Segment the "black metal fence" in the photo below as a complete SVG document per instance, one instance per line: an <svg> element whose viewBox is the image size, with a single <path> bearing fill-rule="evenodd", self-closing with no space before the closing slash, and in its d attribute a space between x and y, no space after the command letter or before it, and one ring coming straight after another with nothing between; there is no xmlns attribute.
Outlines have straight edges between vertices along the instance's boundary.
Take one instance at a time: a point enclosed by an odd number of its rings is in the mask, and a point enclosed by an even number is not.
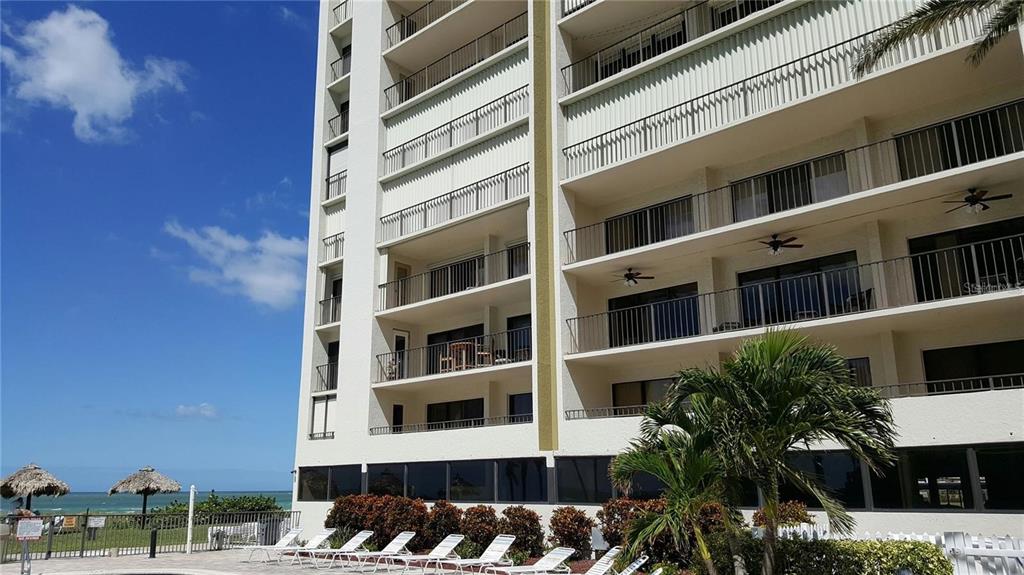
<svg viewBox="0 0 1024 575"><path fill-rule="evenodd" d="M334 296L329 298L324 299L319 302L319 312L318 325L326 325L340 321L341 307L341 296Z"/></svg>
<svg viewBox="0 0 1024 575"><path fill-rule="evenodd" d="M393 47L465 3L468 0L432 0L409 14L403 16L385 30L387 42L387 48Z"/></svg>
<svg viewBox="0 0 1024 575"><path fill-rule="evenodd" d="M532 423L533 419L532 414L520 414L516 415L507 415L433 422L373 427L369 428L369 435L391 435L395 434L462 429Z"/></svg>
<svg viewBox="0 0 1024 575"><path fill-rule="evenodd" d="M349 130L349 112L346 108L337 115L328 120L328 139L334 139L348 132Z"/></svg>
<svg viewBox="0 0 1024 575"><path fill-rule="evenodd" d="M41 539L28 543L32 559L92 557L132 555L145 555L154 550L158 553L181 553L187 550L188 513L112 514L85 514L43 515L44 531ZM255 512L195 513L193 525L192 551L212 551L253 544L272 545L286 532L299 524L299 511L261 511ZM13 535L4 537L0 546L0 562L21 561L22 544L13 537L16 518L8 517L6 521Z"/></svg>
<svg viewBox="0 0 1024 575"><path fill-rule="evenodd" d="M734 288L568 319L570 353L593 351L773 325L792 323L982 294L1024 289L1024 234L874 262L838 268L781 279L753 283Z"/></svg>
<svg viewBox="0 0 1024 575"><path fill-rule="evenodd" d="M326 186L324 200L322 201L328 201L345 195L347 191L347 170L330 176L326 180Z"/></svg>
<svg viewBox="0 0 1024 575"><path fill-rule="evenodd" d="M501 25L388 87L384 90L385 110L390 109L420 94L526 38L528 27L527 14L524 12Z"/></svg>
<svg viewBox="0 0 1024 575"><path fill-rule="evenodd" d="M532 332L530 327L467 338L377 355L378 369L377 383L438 374L452 373L528 361L532 358Z"/></svg>

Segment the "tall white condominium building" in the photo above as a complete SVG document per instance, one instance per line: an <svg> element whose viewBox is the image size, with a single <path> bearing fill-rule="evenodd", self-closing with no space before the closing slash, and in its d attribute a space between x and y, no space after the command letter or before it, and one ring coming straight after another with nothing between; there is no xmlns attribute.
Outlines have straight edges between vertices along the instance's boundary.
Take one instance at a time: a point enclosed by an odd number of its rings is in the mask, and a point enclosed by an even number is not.
<svg viewBox="0 0 1024 575"><path fill-rule="evenodd" d="M564 0L544 3L519 0L351 0L321 2L306 304L293 502L305 525L319 525L335 497L353 492L388 493L461 503L528 504L543 513L566 503L592 511L616 494L607 477L608 461L636 435L644 404L658 399L679 368L718 364L745 339L779 325L838 346L860 383L891 399L899 431L899 464L881 478L848 454L824 444L793 456L801 467L815 474L853 510L860 530L949 531L1024 534L1024 38L1015 30L976 68L964 62L969 45L982 32L985 17L971 16L898 49L862 78L850 73L858 48L924 0ZM744 504L756 508L759 494L751 489ZM633 495L651 495L657 486L641 485Z"/></svg>

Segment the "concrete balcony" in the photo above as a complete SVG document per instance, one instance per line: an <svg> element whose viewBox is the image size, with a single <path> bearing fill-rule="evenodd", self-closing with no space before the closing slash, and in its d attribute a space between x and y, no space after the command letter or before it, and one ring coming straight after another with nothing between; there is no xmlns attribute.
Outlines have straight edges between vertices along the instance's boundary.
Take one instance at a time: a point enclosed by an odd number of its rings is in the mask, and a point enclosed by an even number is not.
<svg viewBox="0 0 1024 575"><path fill-rule="evenodd" d="M316 366L316 375L313 382L312 391L314 394L336 390L338 385L338 363L334 362Z"/></svg>
<svg viewBox="0 0 1024 575"><path fill-rule="evenodd" d="M335 296L321 300L318 304L317 329L335 325L340 322L341 308L341 296Z"/></svg>
<svg viewBox="0 0 1024 575"><path fill-rule="evenodd" d="M330 63L329 69L327 89L336 95L341 95L349 90L349 84L352 58L350 53Z"/></svg>
<svg viewBox="0 0 1024 575"><path fill-rule="evenodd" d="M648 190L669 184L680 174L763 155L765 149L788 149L796 143L814 141L824 133L841 131L857 119L880 114L900 114L1007 83L1005 79L1024 72L1024 58L1019 48L1005 43L983 66L970 70L970 81L964 82L964 47L978 35L984 22L980 16L968 18L931 39L908 47L859 80L850 71L859 49L879 32L856 37L598 135L563 148L565 171L562 185L590 203L606 202L643 181Z"/></svg>
<svg viewBox="0 0 1024 575"><path fill-rule="evenodd" d="M533 415L504 415L502 416L478 418L439 422L370 427L368 434L372 436L460 430L509 425L528 424L533 422Z"/></svg>
<svg viewBox="0 0 1024 575"><path fill-rule="evenodd" d="M439 55L448 53L474 40L482 31L489 30L523 12L527 6L524 1L487 0L481 1L457 0L432 0L403 16L385 30L385 48L383 55L386 61L405 70L418 70L437 59Z"/></svg>
<svg viewBox="0 0 1024 575"><path fill-rule="evenodd" d="M384 109L389 112L402 104L410 101L500 53L525 39L528 27L527 14L524 12L499 26L405 77L384 90Z"/></svg>
<svg viewBox="0 0 1024 575"><path fill-rule="evenodd" d="M522 328L421 347L379 354L377 358L377 383L390 384L407 380L417 383L433 381L450 377L462 379L471 372L482 371L485 380L501 377L501 372L524 366L528 369L532 358L532 328Z"/></svg>
<svg viewBox="0 0 1024 575"><path fill-rule="evenodd" d="M378 247L386 247L431 233L454 224L491 214L528 199L530 184L529 164L523 164L447 193L381 217Z"/></svg>
<svg viewBox="0 0 1024 575"><path fill-rule="evenodd" d="M344 231L325 238L321 241L321 248L319 252L318 261L321 267L327 266L336 263L342 259L344 255Z"/></svg>
<svg viewBox="0 0 1024 575"><path fill-rule="evenodd" d="M328 120L326 135L325 147L332 147L346 140L348 136L349 128L349 111L346 109Z"/></svg>
<svg viewBox="0 0 1024 575"><path fill-rule="evenodd" d="M338 203L347 194L347 170L329 176L326 180L326 184L323 198L321 205L325 207Z"/></svg>
<svg viewBox="0 0 1024 575"><path fill-rule="evenodd" d="M718 248L725 242L733 243L770 235L771 230L805 228L820 222L876 212L891 212L935 197L938 193L960 191L984 182L986 186L1012 180L1024 171L1024 99L925 126L882 141L813 158L733 182L726 186L660 203L565 232L565 271L584 277L599 277L628 265L645 269L669 259Z"/></svg>
<svg viewBox="0 0 1024 575"><path fill-rule="evenodd" d="M727 351L743 338L762 333L767 326L792 325L812 329L818 337L886 329L924 329L957 321L994 321L1002 314L1014 314L1024 300L1024 234L784 279L763 282L656 303L569 319L566 361L582 361L592 363L624 361L626 357L664 359L687 345Z"/></svg>
<svg viewBox="0 0 1024 575"><path fill-rule="evenodd" d="M336 3L332 6L328 24L330 35L339 36L343 35L351 30L351 24L353 0L346 0Z"/></svg>

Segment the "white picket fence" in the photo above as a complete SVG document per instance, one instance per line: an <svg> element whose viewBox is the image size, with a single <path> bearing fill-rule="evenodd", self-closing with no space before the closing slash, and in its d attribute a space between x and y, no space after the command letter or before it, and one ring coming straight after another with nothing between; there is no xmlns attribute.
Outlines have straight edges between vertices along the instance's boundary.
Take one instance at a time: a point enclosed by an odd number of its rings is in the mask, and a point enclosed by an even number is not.
<svg viewBox="0 0 1024 575"><path fill-rule="evenodd" d="M895 540L906 541L921 541L933 543L943 549L954 566L954 575L1024 575L1024 540L1008 536L998 537L974 536L960 532L947 532L940 534L895 533L867 532L846 536L834 535L825 527L812 524L802 524L798 526L780 529L780 537L811 539Z"/></svg>

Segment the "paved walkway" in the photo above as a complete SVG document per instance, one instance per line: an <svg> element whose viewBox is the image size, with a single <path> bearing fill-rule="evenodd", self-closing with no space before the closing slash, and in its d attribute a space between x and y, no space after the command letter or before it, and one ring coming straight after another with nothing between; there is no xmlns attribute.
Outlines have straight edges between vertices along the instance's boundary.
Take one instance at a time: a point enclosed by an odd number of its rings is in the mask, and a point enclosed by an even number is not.
<svg viewBox="0 0 1024 575"><path fill-rule="evenodd" d="M172 575L227 575L256 573L262 575L297 575L322 573L329 571L291 565L266 564L245 562L249 552L240 550L196 552L190 555L182 553L161 553L154 560L144 556L106 557L36 560L32 562L32 575L42 575L56 573L67 575L151 574ZM0 573L15 575L19 573L20 563L7 563L0 566ZM346 572L340 568L334 568L328 572L338 575Z"/></svg>

